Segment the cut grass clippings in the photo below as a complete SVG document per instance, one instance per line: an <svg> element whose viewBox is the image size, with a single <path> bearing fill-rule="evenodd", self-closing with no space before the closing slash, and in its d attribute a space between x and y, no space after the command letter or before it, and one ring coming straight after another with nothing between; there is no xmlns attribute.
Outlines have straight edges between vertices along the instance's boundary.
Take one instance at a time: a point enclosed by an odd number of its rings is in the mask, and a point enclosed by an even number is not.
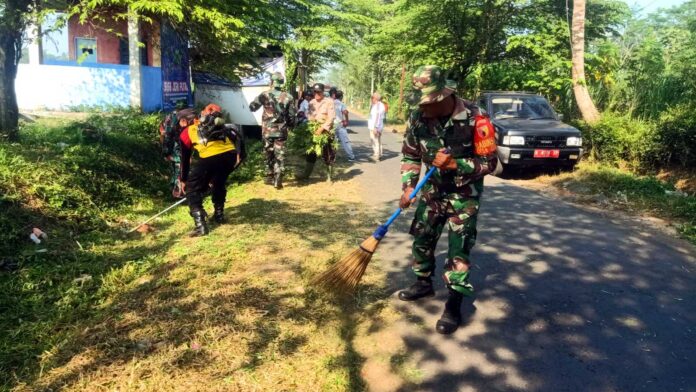
<svg viewBox="0 0 696 392"><path fill-rule="evenodd" d="M614 207L641 212L669 220L674 223L680 234L693 243L696 243L696 195L691 195L677 190L673 184L659 180L657 177L648 175L643 176L605 165L589 162L582 162L574 172L562 173L556 176L544 176L539 178L540 182L548 183L579 196L581 201L610 205Z"/></svg>

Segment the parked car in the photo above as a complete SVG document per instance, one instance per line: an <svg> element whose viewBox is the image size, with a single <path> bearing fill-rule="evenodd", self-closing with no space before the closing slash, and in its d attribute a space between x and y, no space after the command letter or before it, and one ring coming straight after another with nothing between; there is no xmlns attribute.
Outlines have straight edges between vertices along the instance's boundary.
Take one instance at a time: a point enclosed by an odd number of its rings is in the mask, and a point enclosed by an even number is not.
<svg viewBox="0 0 696 392"><path fill-rule="evenodd" d="M496 129L496 135L498 146L498 157L504 167L548 166L573 168L583 156L582 137L579 130L562 122L562 117L556 113L544 97L533 93L500 91L489 91L483 93L478 100L478 104L490 118Z"/></svg>

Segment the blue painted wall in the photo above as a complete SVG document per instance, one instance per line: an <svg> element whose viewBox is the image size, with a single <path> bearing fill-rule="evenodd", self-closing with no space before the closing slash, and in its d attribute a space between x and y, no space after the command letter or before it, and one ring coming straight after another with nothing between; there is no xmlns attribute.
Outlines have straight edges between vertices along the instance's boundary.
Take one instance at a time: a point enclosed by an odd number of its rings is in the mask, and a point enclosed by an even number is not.
<svg viewBox="0 0 696 392"><path fill-rule="evenodd" d="M146 112L153 112L161 110L163 106L162 93L162 71L160 67L141 66L141 89L142 109Z"/></svg>
<svg viewBox="0 0 696 392"><path fill-rule="evenodd" d="M81 65L74 62L53 62L49 64L36 65L20 64L15 82L19 107L25 109L70 110L92 108L130 107L130 73L128 65L105 64L87 64ZM142 84L141 89L143 110L147 112L162 110L161 68L142 66L141 71Z"/></svg>

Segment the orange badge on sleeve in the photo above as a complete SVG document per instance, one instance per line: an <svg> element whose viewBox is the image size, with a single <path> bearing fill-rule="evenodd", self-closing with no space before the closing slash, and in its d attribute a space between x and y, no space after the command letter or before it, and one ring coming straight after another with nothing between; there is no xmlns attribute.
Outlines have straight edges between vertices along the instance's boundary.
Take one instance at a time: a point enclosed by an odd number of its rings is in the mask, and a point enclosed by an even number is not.
<svg viewBox="0 0 696 392"><path fill-rule="evenodd" d="M496 146L495 131L494 127L488 118L484 116L477 116L475 120L474 145L474 153L479 156L486 156L490 155L496 151Z"/></svg>

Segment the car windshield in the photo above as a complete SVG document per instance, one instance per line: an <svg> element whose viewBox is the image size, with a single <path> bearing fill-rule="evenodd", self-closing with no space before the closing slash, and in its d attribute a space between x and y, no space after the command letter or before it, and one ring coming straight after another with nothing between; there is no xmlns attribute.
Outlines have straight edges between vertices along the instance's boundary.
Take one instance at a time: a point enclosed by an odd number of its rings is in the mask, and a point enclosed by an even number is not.
<svg viewBox="0 0 696 392"><path fill-rule="evenodd" d="M518 118L527 119L556 119L555 113L548 103L545 98L537 96L516 96L512 97L494 97L491 99L494 119Z"/></svg>

